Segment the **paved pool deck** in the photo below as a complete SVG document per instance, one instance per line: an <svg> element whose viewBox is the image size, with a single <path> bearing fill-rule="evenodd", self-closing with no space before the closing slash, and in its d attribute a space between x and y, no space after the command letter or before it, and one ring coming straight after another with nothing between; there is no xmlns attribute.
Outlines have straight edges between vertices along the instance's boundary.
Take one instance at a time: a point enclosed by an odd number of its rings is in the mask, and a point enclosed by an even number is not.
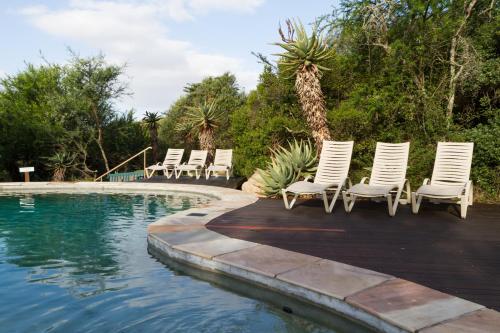
<svg viewBox="0 0 500 333"><path fill-rule="evenodd" d="M162 218L148 227L148 243L155 251L171 258L198 268L222 274L308 302L382 332L500 332L500 314L496 311L478 303L439 291L386 272L373 270L306 253L268 245L260 240L251 241L231 236L221 230L252 230L280 232L290 227L287 221L293 221L302 210L304 223L319 210L326 214L313 203L311 207L305 204L292 211L286 211L288 217L275 226L265 226L255 229L255 222L262 217L261 205L271 201L259 201L254 197L235 190L204 186L168 184L141 184L93 183L55 184L48 183L39 185L0 184L0 193L53 191L106 192L138 192L167 193L173 191L185 191L218 197L209 206L194 208ZM329 225L317 230L315 236L319 241L320 235L334 233L348 235L341 228ZM362 214L367 221L377 221L376 208L385 213L385 206L381 204ZM282 214L283 208L275 201L268 212L270 221L277 214ZM352 224L362 224L361 217L348 221ZM439 243L453 237L453 233L445 234ZM397 219L391 219L386 228L397 225ZM230 224L227 219L241 216L241 221L234 220ZM325 215L332 221L335 214L341 215L338 208L334 215ZM381 239L380 242L390 243L394 238ZM420 225L416 225L411 232L418 233ZM429 269L423 266L421 271L424 276ZM238 229L238 223L246 223L243 228ZM282 239L294 239L293 234ZM391 261L390 256L380 261ZM454 223L469 223L458 220ZM309 229L311 225L299 227ZM260 218L250 219L259 214ZM292 230L298 234L302 230ZM339 229L334 231L320 229ZM372 233L373 240L378 237Z"/></svg>

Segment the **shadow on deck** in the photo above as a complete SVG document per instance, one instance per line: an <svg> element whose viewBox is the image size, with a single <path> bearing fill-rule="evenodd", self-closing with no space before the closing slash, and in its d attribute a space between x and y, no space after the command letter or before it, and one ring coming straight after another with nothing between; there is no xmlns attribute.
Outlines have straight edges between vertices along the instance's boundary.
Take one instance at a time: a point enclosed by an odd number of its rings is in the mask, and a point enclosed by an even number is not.
<svg viewBox="0 0 500 333"><path fill-rule="evenodd" d="M255 203L223 215L208 223L207 228L225 235L336 261L397 276L495 309L500 311L500 205L477 205L470 207L466 220L460 220L458 210L450 205L423 204L418 215L413 215L409 205L399 207L396 216L392 218L387 215L386 203L358 202L350 215L344 212L342 201L337 203L333 214L325 214L320 200L303 201L290 211L285 210L281 200L262 199Z"/></svg>
<svg viewBox="0 0 500 333"><path fill-rule="evenodd" d="M175 179L175 177L168 179L164 176L154 176L153 178L147 179L138 180L138 182L159 183L185 184L215 186L236 189L240 189L242 184L247 180L243 177L232 177L228 180L224 177L212 177L207 181L204 176L197 180L193 177L182 176L178 179Z"/></svg>

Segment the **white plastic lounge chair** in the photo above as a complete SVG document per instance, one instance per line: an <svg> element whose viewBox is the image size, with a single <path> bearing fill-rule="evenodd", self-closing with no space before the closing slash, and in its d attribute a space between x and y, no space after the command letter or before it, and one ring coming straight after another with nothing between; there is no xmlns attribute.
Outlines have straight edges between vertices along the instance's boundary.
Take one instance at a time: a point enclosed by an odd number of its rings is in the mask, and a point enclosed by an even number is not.
<svg viewBox="0 0 500 333"><path fill-rule="evenodd" d="M423 184L416 192L412 193L412 210L414 214L418 213L422 199L425 197L442 201L448 201L455 202L461 205L461 218L465 219L468 206L473 204L473 191L472 182L469 178L471 169L473 150L474 143L438 142L436 156L431 181L427 177L424 181Z"/></svg>
<svg viewBox="0 0 500 333"><path fill-rule="evenodd" d="M164 175L169 179L171 178L174 173L175 168L181 164L182 157L185 149L173 149L169 148L166 155L164 160L162 163L158 162L157 164L150 166L146 168L146 177L151 178L156 171L163 171ZM148 170L152 172L150 174Z"/></svg>
<svg viewBox="0 0 500 333"><path fill-rule="evenodd" d="M295 203L298 196L302 194L320 194L323 199L325 211L331 213L340 192L347 184L351 185L348 174L353 148L353 141L339 142L341 141L324 141L321 152L320 159L314 182L309 182L308 179L294 183L281 191L286 209L291 209ZM331 202L328 202L327 192L334 192ZM288 199L288 193L293 193L294 197L289 203Z"/></svg>
<svg viewBox="0 0 500 333"><path fill-rule="evenodd" d="M190 175L193 170L195 173L196 179L199 179L202 173L202 171L205 166L206 161L208 152L207 150L192 150L190 156L189 161L180 165L175 168L175 176L177 180L183 172L185 172Z"/></svg>
<svg viewBox="0 0 500 333"><path fill-rule="evenodd" d="M216 149L214 161L205 171L207 181L210 177L210 173L215 174L221 172L226 173L226 179L229 179L232 171L232 149L225 150L221 149Z"/></svg>
<svg viewBox="0 0 500 333"><path fill-rule="evenodd" d="M407 179L405 179L409 152L409 142L395 144L378 142L376 148L375 156L370 178L368 184L366 184L367 177L364 177L361 182L355 185L348 190L343 192L344 205L346 212L351 212L357 197L378 198L386 198L388 206L388 211L390 216L394 216L399 202L406 204L409 199L410 193L410 185ZM399 200L406 184L406 200ZM394 203L392 195L395 194Z"/></svg>

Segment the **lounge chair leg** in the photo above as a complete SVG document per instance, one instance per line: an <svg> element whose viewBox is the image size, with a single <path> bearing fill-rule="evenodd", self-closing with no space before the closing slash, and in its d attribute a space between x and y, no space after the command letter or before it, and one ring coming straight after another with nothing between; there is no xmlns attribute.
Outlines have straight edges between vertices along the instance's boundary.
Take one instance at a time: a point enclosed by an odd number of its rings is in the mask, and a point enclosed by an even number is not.
<svg viewBox="0 0 500 333"><path fill-rule="evenodd" d="M323 199L325 206L325 210L327 213L331 213L332 212L337 199L340 194L341 190L342 187L340 185L335 192L330 203L328 203L326 192L323 192Z"/></svg>
<svg viewBox="0 0 500 333"><path fill-rule="evenodd" d="M411 193L410 184L408 180L406 180L404 185L405 189L403 192L405 195L405 199L399 199L399 204L404 205L410 203L411 199ZM401 196L402 198L402 193Z"/></svg>
<svg viewBox="0 0 500 333"><path fill-rule="evenodd" d="M226 179L229 180L230 178L230 171L228 170L226 170Z"/></svg>
<svg viewBox="0 0 500 333"><path fill-rule="evenodd" d="M345 211L349 213L351 212L354 205L355 204L356 196L352 194L347 195L346 191L344 191L342 192L343 198Z"/></svg>
<svg viewBox="0 0 500 333"><path fill-rule="evenodd" d="M415 192L412 192L411 198L412 204L412 212L415 214L417 214L419 210L423 197L422 196L418 196Z"/></svg>
<svg viewBox="0 0 500 333"><path fill-rule="evenodd" d="M210 172L207 168L205 171L206 180L208 180L210 176Z"/></svg>
<svg viewBox="0 0 500 333"><path fill-rule="evenodd" d="M391 217L395 215L395 213L393 209L392 199L392 195L390 194L389 193L386 197L388 206L388 210L389 214ZM397 204L397 201L396 202Z"/></svg>
<svg viewBox="0 0 500 333"><path fill-rule="evenodd" d="M392 215L390 216L394 216L397 210L403 190L403 188L399 188L398 190L392 206ZM392 202L392 197L390 194L389 196L391 199Z"/></svg>
<svg viewBox="0 0 500 333"><path fill-rule="evenodd" d="M196 180L200 180L199 179L201 176L201 170L195 170L195 174Z"/></svg>
<svg viewBox="0 0 500 333"><path fill-rule="evenodd" d="M468 206L468 202L467 201L468 197L465 195L461 197L460 205L461 207L461 218L464 219L466 218L467 210Z"/></svg>
<svg viewBox="0 0 500 333"><path fill-rule="evenodd" d="M326 213L330 213L331 211L329 207L329 205L327 193L326 191L322 191L321 195L322 195L324 206L325 211Z"/></svg>
<svg viewBox="0 0 500 333"><path fill-rule="evenodd" d="M473 188L472 181L469 188L469 192L468 205L471 206L473 205Z"/></svg>
<svg viewBox="0 0 500 333"><path fill-rule="evenodd" d="M287 210L291 210L295 203L298 197L298 194L294 194L294 196L293 198L289 203L288 199L288 195L285 189L282 190L282 195L285 206L285 207Z"/></svg>

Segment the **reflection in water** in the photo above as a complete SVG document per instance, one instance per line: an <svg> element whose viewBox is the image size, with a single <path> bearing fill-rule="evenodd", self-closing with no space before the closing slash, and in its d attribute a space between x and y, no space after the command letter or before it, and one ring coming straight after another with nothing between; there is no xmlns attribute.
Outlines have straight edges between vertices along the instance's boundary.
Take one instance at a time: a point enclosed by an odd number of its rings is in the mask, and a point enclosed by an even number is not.
<svg viewBox="0 0 500 333"><path fill-rule="evenodd" d="M103 332L107 331L134 332L150 331L179 332L220 332L271 332L323 332L323 329L311 323L285 315L263 303L208 286L209 284L169 270L148 255L146 240L146 226L160 217L198 205L206 205L209 198L184 194L162 196L149 195L51 194L38 195L0 196L0 274L2 281L0 292L0 332Z"/></svg>
<svg viewBox="0 0 500 333"><path fill-rule="evenodd" d="M33 196L28 194L29 195L23 195L25 196L19 198L19 205L20 209L19 212L21 213L30 212L34 212L35 208L35 200Z"/></svg>

